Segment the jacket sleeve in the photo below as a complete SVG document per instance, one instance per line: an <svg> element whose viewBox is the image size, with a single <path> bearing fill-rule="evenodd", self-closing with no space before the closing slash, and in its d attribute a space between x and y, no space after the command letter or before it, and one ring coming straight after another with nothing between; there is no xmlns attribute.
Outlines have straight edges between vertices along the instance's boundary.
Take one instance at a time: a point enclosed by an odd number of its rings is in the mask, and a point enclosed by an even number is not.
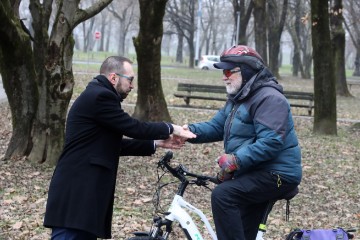
<svg viewBox="0 0 360 240"><path fill-rule="evenodd" d="M143 122L131 117L131 116L122 109L119 101L117 96L113 93L109 91L103 91L97 96L95 104L96 114L96 118L99 123L105 127L131 138L138 139L148 140L159 139L167 139L172 132L173 129L167 123L163 122Z"/></svg>
<svg viewBox="0 0 360 240"><path fill-rule="evenodd" d="M155 153L156 148L153 140L144 140L128 139L124 138L121 143L121 147L120 156L150 156Z"/></svg>
<svg viewBox="0 0 360 240"><path fill-rule="evenodd" d="M189 126L190 131L197 135L197 137L193 139L189 139L187 140L191 143L207 143L211 142L222 141L223 140L224 132L224 126L226 118L225 109L220 109L212 119L206 122L203 122L191 124Z"/></svg>

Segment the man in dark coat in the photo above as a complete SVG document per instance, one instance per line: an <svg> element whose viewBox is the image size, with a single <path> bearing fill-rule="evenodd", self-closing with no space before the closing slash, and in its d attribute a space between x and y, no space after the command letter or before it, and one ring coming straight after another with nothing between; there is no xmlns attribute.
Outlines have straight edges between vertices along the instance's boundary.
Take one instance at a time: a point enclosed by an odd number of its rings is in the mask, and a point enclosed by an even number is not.
<svg viewBox="0 0 360 240"><path fill-rule="evenodd" d="M92 240L98 238L111 238L111 227L114 197L119 156L148 156L154 153L157 147L178 148L182 146L170 134L192 139L195 135L179 126L163 122L142 122L129 116L121 107L121 103L127 96L133 88L134 72L130 60L123 57L109 57L103 63L100 69L100 75L96 76L88 85L84 92L74 102L69 112L67 120L65 145L55 170L50 184L44 222L44 226L52 229L52 239L56 240L77 239Z"/></svg>

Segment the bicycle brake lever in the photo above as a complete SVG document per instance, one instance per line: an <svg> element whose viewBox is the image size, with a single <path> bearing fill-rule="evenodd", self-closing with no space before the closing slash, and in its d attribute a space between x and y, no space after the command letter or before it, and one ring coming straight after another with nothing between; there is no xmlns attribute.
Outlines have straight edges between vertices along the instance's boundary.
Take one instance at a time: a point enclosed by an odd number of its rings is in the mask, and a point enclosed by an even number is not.
<svg viewBox="0 0 360 240"><path fill-rule="evenodd" d="M217 177L209 177L209 181L213 183L218 185L219 184L221 183Z"/></svg>
<svg viewBox="0 0 360 240"><path fill-rule="evenodd" d="M197 178L194 182L197 186L207 186L209 184L207 180Z"/></svg>

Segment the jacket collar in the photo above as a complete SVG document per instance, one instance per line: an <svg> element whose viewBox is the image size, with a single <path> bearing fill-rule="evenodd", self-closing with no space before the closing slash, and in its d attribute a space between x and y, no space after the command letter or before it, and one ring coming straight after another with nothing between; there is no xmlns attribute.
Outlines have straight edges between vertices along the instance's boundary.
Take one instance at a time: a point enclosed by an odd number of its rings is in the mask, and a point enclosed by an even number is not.
<svg viewBox="0 0 360 240"><path fill-rule="evenodd" d="M100 75L96 76L93 80L97 81L97 82L106 88L110 90L116 94L120 99L120 101L123 101L122 97L120 95L115 89L114 87L107 78L103 75Z"/></svg>

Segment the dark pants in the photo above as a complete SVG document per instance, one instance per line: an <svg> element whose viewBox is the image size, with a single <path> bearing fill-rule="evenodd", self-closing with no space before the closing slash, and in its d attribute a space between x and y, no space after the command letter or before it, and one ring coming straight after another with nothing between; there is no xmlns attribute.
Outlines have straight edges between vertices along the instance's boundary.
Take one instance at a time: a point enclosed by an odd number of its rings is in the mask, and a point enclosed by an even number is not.
<svg viewBox="0 0 360 240"><path fill-rule="evenodd" d="M83 231L74 229L64 228L52 228L52 231L51 240L96 240L97 238L96 236L90 233Z"/></svg>
<svg viewBox="0 0 360 240"><path fill-rule="evenodd" d="M280 177L281 182L278 175L267 172L259 171L255 171L232 180L226 181L219 185L213 190L211 198L213 215L218 239L225 240L255 240L260 222L269 200L276 199L295 188L298 184L290 184Z"/></svg>

